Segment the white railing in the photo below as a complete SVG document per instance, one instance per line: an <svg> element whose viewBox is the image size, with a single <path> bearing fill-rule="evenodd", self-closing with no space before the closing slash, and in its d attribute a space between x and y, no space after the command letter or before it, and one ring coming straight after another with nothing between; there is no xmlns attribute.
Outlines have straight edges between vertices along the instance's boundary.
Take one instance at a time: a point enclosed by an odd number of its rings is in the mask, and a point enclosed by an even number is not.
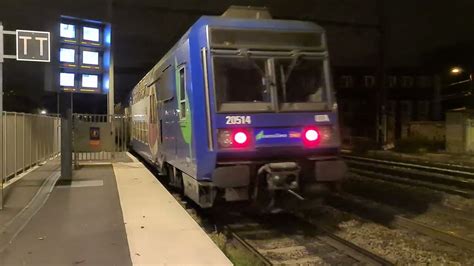
<svg viewBox="0 0 474 266"><path fill-rule="evenodd" d="M50 116L10 112L3 112L3 168L2 179L6 182L30 168L60 153L60 119L56 116Z"/></svg>

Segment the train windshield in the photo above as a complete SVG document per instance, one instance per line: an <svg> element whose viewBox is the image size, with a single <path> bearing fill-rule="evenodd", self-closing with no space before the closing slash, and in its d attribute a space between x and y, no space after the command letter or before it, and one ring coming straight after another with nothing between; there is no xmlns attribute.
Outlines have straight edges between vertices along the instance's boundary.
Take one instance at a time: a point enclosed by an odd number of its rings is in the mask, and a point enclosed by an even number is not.
<svg viewBox="0 0 474 266"><path fill-rule="evenodd" d="M325 84L324 75L324 65L322 60L311 60L296 58L291 59L276 59L275 64L277 79L278 97L279 103L318 103L324 101L324 88Z"/></svg>
<svg viewBox="0 0 474 266"><path fill-rule="evenodd" d="M325 75L324 58L288 57L262 57L240 56L214 56L214 84L218 112L242 112L251 111L260 112L283 111L315 111L327 109L326 93L327 89Z"/></svg>
<svg viewBox="0 0 474 266"><path fill-rule="evenodd" d="M217 103L220 108L238 108L238 106L253 109L268 109L271 104L271 94L266 83L265 75L266 59L262 59L245 57L214 57L214 71Z"/></svg>

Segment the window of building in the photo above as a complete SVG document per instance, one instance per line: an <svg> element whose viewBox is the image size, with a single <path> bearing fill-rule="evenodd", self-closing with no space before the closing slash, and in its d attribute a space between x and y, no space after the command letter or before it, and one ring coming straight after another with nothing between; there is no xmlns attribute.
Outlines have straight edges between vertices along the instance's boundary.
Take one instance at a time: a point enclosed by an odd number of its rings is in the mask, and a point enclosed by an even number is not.
<svg viewBox="0 0 474 266"><path fill-rule="evenodd" d="M417 120L422 121L424 121L429 120L430 102L428 101L424 100L422 101L418 101L417 104Z"/></svg>
<svg viewBox="0 0 474 266"><path fill-rule="evenodd" d="M340 79L342 89L343 88L353 88L354 84L354 80L352 76L348 75L342 75Z"/></svg>
<svg viewBox="0 0 474 266"><path fill-rule="evenodd" d="M375 85L376 81L375 76L371 75L365 75L364 78L364 86L367 88L373 88Z"/></svg>
<svg viewBox="0 0 474 266"><path fill-rule="evenodd" d="M433 81L431 77L426 75L422 75L424 76L418 76L417 79L417 87L422 88L428 88L432 87L433 83Z"/></svg>
<svg viewBox="0 0 474 266"><path fill-rule="evenodd" d="M414 86L414 77L410 76L402 76L401 81L401 87L404 88L413 88Z"/></svg>
<svg viewBox="0 0 474 266"><path fill-rule="evenodd" d="M389 75L387 79L388 87L391 88L395 88L397 85L397 77L392 75L390 77Z"/></svg>

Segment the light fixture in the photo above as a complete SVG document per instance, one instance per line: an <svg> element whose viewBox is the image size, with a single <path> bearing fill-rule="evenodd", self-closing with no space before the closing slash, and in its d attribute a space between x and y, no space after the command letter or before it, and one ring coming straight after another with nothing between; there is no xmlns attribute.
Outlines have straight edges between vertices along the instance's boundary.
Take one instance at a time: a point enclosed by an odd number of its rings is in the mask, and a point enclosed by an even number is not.
<svg viewBox="0 0 474 266"><path fill-rule="evenodd" d="M463 69L459 67L454 67L452 68L451 68L450 72L453 74L458 74L464 71L463 70Z"/></svg>

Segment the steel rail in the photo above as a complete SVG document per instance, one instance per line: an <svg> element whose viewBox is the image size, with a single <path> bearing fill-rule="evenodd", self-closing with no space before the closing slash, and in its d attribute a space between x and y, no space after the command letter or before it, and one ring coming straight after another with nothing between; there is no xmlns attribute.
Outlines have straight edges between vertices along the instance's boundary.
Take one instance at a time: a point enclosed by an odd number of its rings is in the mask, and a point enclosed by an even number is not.
<svg viewBox="0 0 474 266"><path fill-rule="evenodd" d="M321 234L313 236L315 239L320 241L325 244L334 248L346 256L369 265L393 265L393 263L375 254L368 250L340 237L331 232L331 230L319 224L309 221L300 215L298 214L291 214L291 217L296 224L298 228L313 228L313 230L318 232ZM245 237L240 236L238 232L227 226L226 229L236 239L253 254L261 260L264 265L273 265L273 263L268 259L251 244L245 240ZM245 230L240 233L245 234Z"/></svg>
<svg viewBox="0 0 474 266"><path fill-rule="evenodd" d="M401 161L397 159L396 160L378 159L370 157L366 157L350 155L344 155L341 157L351 160L366 161L371 162L375 162L392 166L397 166L415 169L422 170L426 170L431 172L435 172L447 175L461 176L467 178L474 178L474 168L469 167L460 165L445 164L439 163L429 163L420 161L416 161L408 159L407 161Z"/></svg>
<svg viewBox="0 0 474 266"><path fill-rule="evenodd" d="M468 239L456 234L416 221L405 216L380 210L381 206L370 207L371 213L378 210L378 214L388 218L384 225L398 228L402 228L412 230L424 235L437 239L456 246L474 251L474 240ZM351 211L360 211L364 212L367 210L361 210L369 206L368 202L378 205L382 205L380 203L351 195L338 195L332 197L332 201L328 203L337 209L342 208L339 206L350 206ZM333 205L334 199L340 203L335 206Z"/></svg>
<svg viewBox="0 0 474 266"><path fill-rule="evenodd" d="M474 252L474 240L467 239L453 233L447 232L443 230L433 227L423 223L418 222L414 220L404 217L400 215L396 215L394 218L393 224L397 226L407 228L416 231L420 233L443 241L459 247L468 249Z"/></svg>
<svg viewBox="0 0 474 266"><path fill-rule="evenodd" d="M351 242L338 236L332 232L332 230L325 226L316 222L311 221L305 218L301 213L293 214L303 222L309 224L315 227L320 231L324 233L327 237L336 242L340 244L339 248L341 248L350 256L359 260L359 261L363 261L371 265L394 265L394 263L374 253Z"/></svg>
<svg viewBox="0 0 474 266"><path fill-rule="evenodd" d="M353 168L348 170L351 172L360 175L364 177L374 179L386 181L398 184L413 185L420 187L423 187L434 190L444 192L455 195L458 195L467 198L473 198L474 196L472 191L465 190L450 186L433 183L428 182L414 179L384 174L379 172L371 171L356 169Z"/></svg>
<svg viewBox="0 0 474 266"><path fill-rule="evenodd" d="M370 178L374 178L396 183L406 184L424 187L431 189L458 195L468 198L474 198L474 179L469 175L474 175L474 173L464 171L436 168L438 167L431 167L409 163L397 162L354 156L343 156L349 164L349 168L351 172Z"/></svg>
<svg viewBox="0 0 474 266"><path fill-rule="evenodd" d="M229 227L226 226L225 229L232 237L234 239L238 242L253 255L263 264L261 265L272 265L274 264L263 255L255 248L243 238L239 236L237 232L232 231Z"/></svg>
<svg viewBox="0 0 474 266"><path fill-rule="evenodd" d="M368 263L372 265L393 265L393 263L355 244L338 236L331 232L326 228L320 225L317 225L318 228L325 233L330 238L336 241L345 247L345 251L351 255L352 257L356 257L353 251L364 256L364 258L357 257L359 260Z"/></svg>

